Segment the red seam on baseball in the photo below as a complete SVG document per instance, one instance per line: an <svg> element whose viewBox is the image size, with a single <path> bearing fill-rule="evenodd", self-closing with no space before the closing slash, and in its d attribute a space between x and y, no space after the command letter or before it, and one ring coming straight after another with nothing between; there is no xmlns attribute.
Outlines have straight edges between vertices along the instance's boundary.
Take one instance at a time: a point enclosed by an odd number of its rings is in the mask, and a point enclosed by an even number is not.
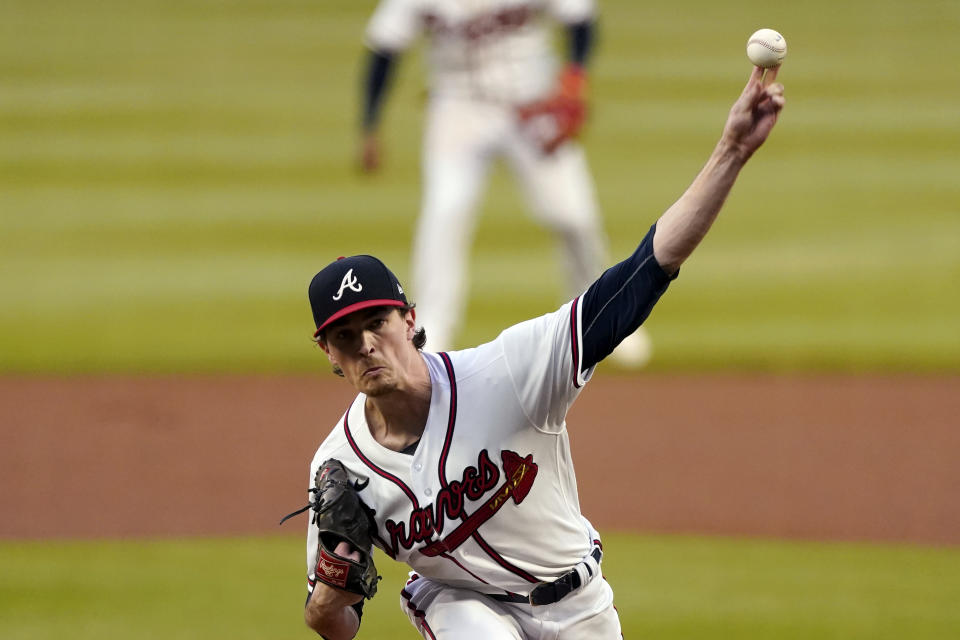
<svg viewBox="0 0 960 640"><path fill-rule="evenodd" d="M752 39L748 42L748 46L751 44L759 44L772 51L776 53L780 53L785 52L786 48L777 48L761 40Z"/></svg>

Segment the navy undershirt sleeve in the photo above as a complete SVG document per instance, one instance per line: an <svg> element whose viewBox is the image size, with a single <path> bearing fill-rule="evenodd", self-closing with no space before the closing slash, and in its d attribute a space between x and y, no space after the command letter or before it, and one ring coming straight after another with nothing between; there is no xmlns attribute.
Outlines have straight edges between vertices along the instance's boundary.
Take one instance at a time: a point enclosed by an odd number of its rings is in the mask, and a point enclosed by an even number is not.
<svg viewBox="0 0 960 640"><path fill-rule="evenodd" d="M377 51L371 51L369 56L367 72L363 84L363 103L362 126L365 131L370 131L376 128L387 84L390 78L395 59L395 54Z"/></svg>
<svg viewBox="0 0 960 640"><path fill-rule="evenodd" d="M596 32L595 23L591 20L589 20L568 25L569 43L569 61L580 66L586 66L588 57L592 50Z"/></svg>
<svg viewBox="0 0 960 640"><path fill-rule="evenodd" d="M633 254L625 260L609 268L589 287L582 297L582 360L581 369L585 371L610 354L621 341L635 331L645 320L670 283L679 274L667 275L655 258L653 252L653 238L657 229L654 224Z"/></svg>

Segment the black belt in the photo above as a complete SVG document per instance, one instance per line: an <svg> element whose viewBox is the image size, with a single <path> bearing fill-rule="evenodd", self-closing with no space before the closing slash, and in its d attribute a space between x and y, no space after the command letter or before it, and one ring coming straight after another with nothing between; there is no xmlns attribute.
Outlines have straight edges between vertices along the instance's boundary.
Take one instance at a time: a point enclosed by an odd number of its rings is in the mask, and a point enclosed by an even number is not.
<svg viewBox="0 0 960 640"><path fill-rule="evenodd" d="M581 586L581 580L579 572L574 568L554 581L548 583L542 582L535 586L528 596L513 593L499 594L486 594L491 598L498 601L512 603L518 603L541 606L555 603ZM602 555L602 551L598 545L590 554L599 565ZM586 563L588 574L592 576L592 571Z"/></svg>

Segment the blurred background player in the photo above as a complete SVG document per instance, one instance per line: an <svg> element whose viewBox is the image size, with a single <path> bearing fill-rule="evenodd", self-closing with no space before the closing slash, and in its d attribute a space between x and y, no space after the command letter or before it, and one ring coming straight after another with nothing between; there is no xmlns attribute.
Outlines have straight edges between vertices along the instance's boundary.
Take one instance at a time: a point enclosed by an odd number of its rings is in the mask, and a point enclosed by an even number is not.
<svg viewBox="0 0 960 640"><path fill-rule="evenodd" d="M517 177L532 214L556 235L565 261L567 296L573 297L585 290L607 262L606 242L583 149L573 140L585 119L586 64L595 35L595 8L592 0L381 0L366 29L366 43L370 51L364 86L361 162L366 172L378 169L381 157L377 131L380 109L397 56L423 32L428 36L429 98L422 153L423 193L412 258L413 288L422 325L431 327L431 350L444 351L452 348L464 311L468 278L467 269L478 201L492 160L503 156ZM649 360L652 345L643 327L620 344L612 358L622 366L641 367ZM568 62L560 69L551 47L550 20L564 25L568 44Z"/></svg>

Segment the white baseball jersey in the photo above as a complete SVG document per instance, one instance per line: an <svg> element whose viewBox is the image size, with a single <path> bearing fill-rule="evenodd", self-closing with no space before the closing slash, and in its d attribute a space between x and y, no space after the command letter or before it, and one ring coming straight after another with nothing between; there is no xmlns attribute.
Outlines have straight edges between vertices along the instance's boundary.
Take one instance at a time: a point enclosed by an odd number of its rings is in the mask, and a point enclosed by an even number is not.
<svg viewBox="0 0 960 640"><path fill-rule="evenodd" d="M581 373L581 297L552 313L508 328L493 341L472 349L448 353L424 353L432 385L431 404L423 435L413 454L392 451L377 443L368 430L364 408L366 396L360 393L317 451L310 469L310 483L320 464L329 457L339 459L362 488L360 498L376 512L376 546L420 575L456 587L464 587L485 593L528 593L536 582L554 580L582 561L597 540L597 533L581 514L564 416L594 369ZM309 587L314 586L318 547L317 527L308 527L307 562Z"/></svg>
<svg viewBox="0 0 960 640"><path fill-rule="evenodd" d="M382 0L367 26L366 43L371 49L393 52L405 50L422 32L429 36L428 62L431 94L450 95L518 104L539 98L554 86L556 61L552 51L550 32L543 20L547 16L566 24L589 20L594 14L594 0Z"/></svg>

